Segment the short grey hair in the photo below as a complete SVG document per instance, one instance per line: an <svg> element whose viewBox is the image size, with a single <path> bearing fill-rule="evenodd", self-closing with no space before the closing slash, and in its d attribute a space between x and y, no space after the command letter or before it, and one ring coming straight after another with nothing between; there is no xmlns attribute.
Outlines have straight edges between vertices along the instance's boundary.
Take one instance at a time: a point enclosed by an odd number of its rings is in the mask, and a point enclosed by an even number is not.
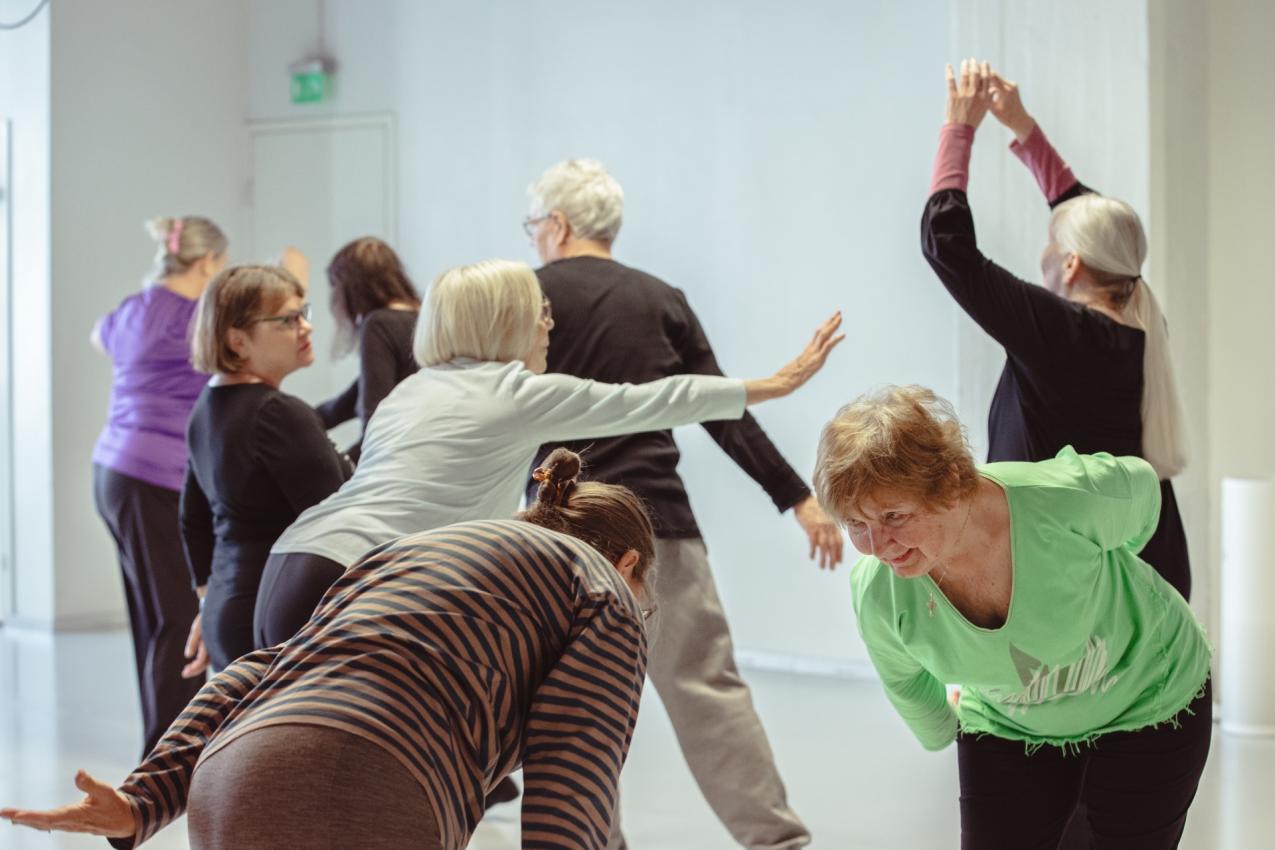
<svg viewBox="0 0 1275 850"><path fill-rule="evenodd" d="M562 212L575 235L579 238L611 244L617 236L622 223L624 198L621 186L598 161L589 159L571 159L558 163L547 170L528 190L531 201L531 214L533 218L543 217L556 210Z"/></svg>
<svg viewBox="0 0 1275 850"><path fill-rule="evenodd" d="M438 276L429 289L424 310L417 322L413 345L415 359L423 367L435 366L463 357L484 361L510 362L525 357L535 342L544 299L536 275L526 263L495 259L449 269Z"/></svg>

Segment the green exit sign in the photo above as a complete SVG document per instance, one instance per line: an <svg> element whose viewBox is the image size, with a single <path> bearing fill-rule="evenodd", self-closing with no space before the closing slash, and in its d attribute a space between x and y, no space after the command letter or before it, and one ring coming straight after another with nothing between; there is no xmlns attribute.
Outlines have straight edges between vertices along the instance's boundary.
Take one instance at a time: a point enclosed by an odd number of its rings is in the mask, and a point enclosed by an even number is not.
<svg viewBox="0 0 1275 850"><path fill-rule="evenodd" d="M326 99L329 91L329 79L326 73L320 71L316 72L309 72L293 73L291 77L291 100L293 104L316 103L321 102Z"/></svg>
<svg viewBox="0 0 1275 850"><path fill-rule="evenodd" d="M337 64L329 57L312 57L290 64L289 69L291 78L290 93L292 103L297 104L318 103L329 99L332 93L332 78Z"/></svg>

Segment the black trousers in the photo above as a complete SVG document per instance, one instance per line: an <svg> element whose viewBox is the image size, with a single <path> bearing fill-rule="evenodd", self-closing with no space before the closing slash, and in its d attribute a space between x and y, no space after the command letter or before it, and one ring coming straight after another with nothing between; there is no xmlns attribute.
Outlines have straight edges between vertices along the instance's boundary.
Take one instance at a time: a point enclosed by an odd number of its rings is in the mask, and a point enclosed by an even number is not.
<svg viewBox="0 0 1275 850"><path fill-rule="evenodd" d="M254 639L257 648L273 646L287 641L307 623L324 594L345 572L344 566L328 558L309 553L271 554L265 566L257 599L253 622Z"/></svg>
<svg viewBox="0 0 1275 850"><path fill-rule="evenodd" d="M198 599L192 588L180 536L177 493L95 464L93 474L95 505L116 543L132 632L144 729L144 756L150 752L172 722L182 712L203 684L203 677L183 680L184 648L192 621L198 612Z"/></svg>
<svg viewBox="0 0 1275 850"><path fill-rule="evenodd" d="M1169 850L1177 847L1207 759L1212 733L1212 683L1206 683L1205 689L1177 719L1178 727L1165 723L1156 728L1104 735L1077 753L1064 754L1059 748L1046 746L1027 756L1023 743L990 736L959 736L958 745L961 797L962 850L1017 848L1024 850L1053 850L1058 847L1069 818L1079 802L1086 804L1090 848L1132 850Z"/></svg>

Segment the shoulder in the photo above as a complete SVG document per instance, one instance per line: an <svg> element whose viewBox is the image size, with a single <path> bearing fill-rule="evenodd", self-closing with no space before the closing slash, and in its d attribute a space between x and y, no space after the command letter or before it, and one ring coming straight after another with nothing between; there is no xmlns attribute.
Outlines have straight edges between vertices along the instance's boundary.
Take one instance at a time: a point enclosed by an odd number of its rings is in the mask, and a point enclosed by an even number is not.
<svg viewBox="0 0 1275 850"><path fill-rule="evenodd" d="M1004 462L983 464L978 468L985 476L995 481L1007 490L1030 491L1056 494L1058 498L1065 498L1066 494L1099 493L1117 497L1130 494L1135 480L1144 477L1156 478L1154 470L1149 463L1139 457L1117 457L1108 453L1080 454L1071 445L1063 447L1054 458L1037 462Z"/></svg>
<svg viewBox="0 0 1275 850"><path fill-rule="evenodd" d="M290 433L294 438L304 436L311 430L323 431L322 423L313 407L301 399L276 389L266 388L258 403L257 410L257 425L273 428L277 430L290 429Z"/></svg>

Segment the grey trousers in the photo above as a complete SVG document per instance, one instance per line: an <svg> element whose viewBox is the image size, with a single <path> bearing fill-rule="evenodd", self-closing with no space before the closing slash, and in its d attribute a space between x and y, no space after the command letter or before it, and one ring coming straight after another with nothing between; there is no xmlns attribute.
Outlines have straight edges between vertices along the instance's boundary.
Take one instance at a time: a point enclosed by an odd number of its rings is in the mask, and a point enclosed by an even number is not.
<svg viewBox="0 0 1275 850"><path fill-rule="evenodd" d="M355 735L326 727L288 724L271 726L248 732L201 762L193 772L188 799L188 832L191 850L277 850L281 848L387 850L442 850L440 833L432 808L419 783L398 760L378 746Z"/></svg>
<svg viewBox="0 0 1275 850"><path fill-rule="evenodd" d="M651 621L654 641L649 651L648 674L666 708L687 763L705 799L735 840L748 850L790 850L810 844L810 834L787 803L786 792L748 687L737 669L729 627L701 539L657 539L654 577L657 612ZM617 808L608 850L626 849Z"/></svg>

